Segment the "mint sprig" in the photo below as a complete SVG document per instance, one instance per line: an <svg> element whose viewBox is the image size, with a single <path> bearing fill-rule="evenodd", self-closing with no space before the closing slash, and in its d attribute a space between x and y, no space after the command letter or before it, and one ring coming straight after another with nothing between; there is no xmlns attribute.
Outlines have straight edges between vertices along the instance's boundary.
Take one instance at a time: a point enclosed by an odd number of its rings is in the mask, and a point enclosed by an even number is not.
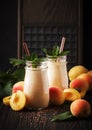
<svg viewBox="0 0 92 130"><path fill-rule="evenodd" d="M69 119L73 117L75 117L70 113L72 112L69 111L62 113L52 117L51 121L53 122L56 121L61 121Z"/></svg>
<svg viewBox="0 0 92 130"><path fill-rule="evenodd" d="M48 49L44 48L42 50L45 54L47 57L48 55L54 57L67 55L69 52L70 51L64 51L60 52L60 50L59 46L55 45L56 46L52 46L54 47L50 50L46 50Z"/></svg>
<svg viewBox="0 0 92 130"><path fill-rule="evenodd" d="M43 61L43 57L41 58L38 57L36 53L33 53L29 56L25 56L21 58L23 59L10 58L10 62L13 66L14 67L18 68L16 69L23 68L23 70L26 63L26 61L31 61L33 69L34 68L36 68L38 64L42 61Z"/></svg>

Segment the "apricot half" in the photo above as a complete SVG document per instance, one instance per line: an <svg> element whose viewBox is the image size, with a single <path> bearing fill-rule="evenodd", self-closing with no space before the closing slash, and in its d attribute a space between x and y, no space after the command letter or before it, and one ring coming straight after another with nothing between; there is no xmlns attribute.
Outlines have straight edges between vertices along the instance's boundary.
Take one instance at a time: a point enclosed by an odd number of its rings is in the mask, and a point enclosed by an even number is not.
<svg viewBox="0 0 92 130"><path fill-rule="evenodd" d="M71 88L66 88L68 89L64 89L65 100L72 101L77 100L75 99L80 99L81 97L80 93L75 89Z"/></svg>
<svg viewBox="0 0 92 130"><path fill-rule="evenodd" d="M24 107L26 103L26 98L23 92L19 90L17 92L12 94L10 100L10 106L13 110L18 111L24 108Z"/></svg>
<svg viewBox="0 0 92 130"><path fill-rule="evenodd" d="M3 103L8 106L10 105L10 100L11 96L7 96L3 98Z"/></svg>

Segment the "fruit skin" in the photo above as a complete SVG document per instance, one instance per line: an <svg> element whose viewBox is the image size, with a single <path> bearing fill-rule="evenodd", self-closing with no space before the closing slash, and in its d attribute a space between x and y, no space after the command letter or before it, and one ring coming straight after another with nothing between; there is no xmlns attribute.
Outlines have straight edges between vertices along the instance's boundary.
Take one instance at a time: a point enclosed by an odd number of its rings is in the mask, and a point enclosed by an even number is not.
<svg viewBox="0 0 92 130"><path fill-rule="evenodd" d="M50 104L59 105L63 104L65 100L65 96L62 89L58 87L50 87L49 90L50 100Z"/></svg>
<svg viewBox="0 0 92 130"><path fill-rule="evenodd" d="M3 103L8 106L10 106L10 100L11 96L7 96L3 98Z"/></svg>
<svg viewBox="0 0 92 130"><path fill-rule="evenodd" d="M23 91L24 85L24 81L18 81L20 82L16 82L13 86L12 89L12 93L14 93L18 91L19 90Z"/></svg>
<svg viewBox="0 0 92 130"><path fill-rule="evenodd" d="M78 90L81 96L82 99L86 94L87 90L88 90L89 86L88 82L82 78L75 78L77 79L73 79L70 83L69 86L70 88L74 88L74 89Z"/></svg>
<svg viewBox="0 0 92 130"><path fill-rule="evenodd" d="M68 88L63 90L64 91L65 99L65 100L72 101L77 100L75 99L80 99L81 97L80 93L75 89L71 88Z"/></svg>
<svg viewBox="0 0 92 130"><path fill-rule="evenodd" d="M91 106L88 101L87 101L84 99L78 99L74 101L70 104L70 110L73 116L80 117L80 118L89 116L91 112Z"/></svg>
<svg viewBox="0 0 92 130"><path fill-rule="evenodd" d="M87 73L92 76L92 70L89 70Z"/></svg>
<svg viewBox="0 0 92 130"><path fill-rule="evenodd" d="M69 70L68 75L70 81L74 79L78 76L83 73L87 73L88 71L88 69L81 65L77 65L73 67Z"/></svg>
<svg viewBox="0 0 92 130"><path fill-rule="evenodd" d="M24 94L21 90L16 91L18 92L12 94L10 100L10 107L15 111L19 111L23 109L25 107L26 103L26 98Z"/></svg>
<svg viewBox="0 0 92 130"><path fill-rule="evenodd" d="M77 78L82 78L87 81L89 85L89 89L92 88L92 76L90 74L86 73L84 73L80 74Z"/></svg>

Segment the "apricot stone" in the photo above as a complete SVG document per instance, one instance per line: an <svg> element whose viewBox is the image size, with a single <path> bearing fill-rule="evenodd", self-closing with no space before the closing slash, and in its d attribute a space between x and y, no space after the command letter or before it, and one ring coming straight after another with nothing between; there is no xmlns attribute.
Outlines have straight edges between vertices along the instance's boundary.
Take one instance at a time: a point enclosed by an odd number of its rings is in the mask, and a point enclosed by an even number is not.
<svg viewBox="0 0 92 130"><path fill-rule="evenodd" d="M91 112L91 106L89 102L87 100L83 99L78 99L74 101L73 101L70 106L70 110L73 116L79 117L80 118L89 116Z"/></svg>

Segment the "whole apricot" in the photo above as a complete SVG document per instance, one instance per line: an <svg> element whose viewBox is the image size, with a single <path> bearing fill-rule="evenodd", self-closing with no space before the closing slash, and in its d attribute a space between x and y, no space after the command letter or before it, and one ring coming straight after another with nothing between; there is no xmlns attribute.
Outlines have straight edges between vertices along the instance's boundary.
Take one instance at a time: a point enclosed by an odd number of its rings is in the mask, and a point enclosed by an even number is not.
<svg viewBox="0 0 92 130"><path fill-rule="evenodd" d="M92 76L92 70L89 70L88 73L89 74Z"/></svg>
<svg viewBox="0 0 92 130"><path fill-rule="evenodd" d="M18 91L19 90L23 91L24 85L24 81L19 81L15 83L12 88L12 93L14 93Z"/></svg>
<svg viewBox="0 0 92 130"><path fill-rule="evenodd" d="M90 74L86 73L84 73L80 74L77 78L82 78L87 81L89 85L89 89L92 88L92 76Z"/></svg>
<svg viewBox="0 0 92 130"><path fill-rule="evenodd" d="M74 79L81 74L84 73L88 72L88 69L85 67L81 65L77 65L75 66L74 66L70 69L68 74L69 78L70 81Z"/></svg>
<svg viewBox="0 0 92 130"><path fill-rule="evenodd" d="M70 83L70 88L74 88L74 89L78 90L81 96L82 99L86 94L87 90L88 90L89 86L88 82L82 78L77 78L73 79Z"/></svg>
<svg viewBox="0 0 92 130"><path fill-rule="evenodd" d="M49 90L50 100L50 104L59 105L63 104L65 100L65 96L63 90L61 88L57 87L50 87Z"/></svg>
<svg viewBox="0 0 92 130"><path fill-rule="evenodd" d="M87 100L83 99L76 99L76 100L72 102L70 106L70 110L73 116L80 117L86 117L90 115L91 111L91 106L89 102Z"/></svg>

